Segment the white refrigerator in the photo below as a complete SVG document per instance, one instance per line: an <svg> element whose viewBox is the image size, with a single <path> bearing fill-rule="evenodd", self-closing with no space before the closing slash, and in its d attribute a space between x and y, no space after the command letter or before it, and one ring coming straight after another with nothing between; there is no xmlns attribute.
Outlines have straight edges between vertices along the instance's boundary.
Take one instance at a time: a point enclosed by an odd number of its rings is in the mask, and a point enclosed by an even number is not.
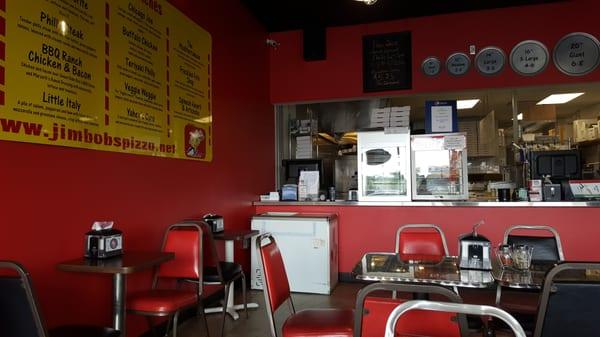
<svg viewBox="0 0 600 337"><path fill-rule="evenodd" d="M296 213L270 212L253 216L251 224L251 228L258 231L262 234L268 232L272 233L281 252L292 292L324 294L330 294L338 282L338 233L337 216L333 214L310 214ZM262 289L262 275L256 248L256 235L252 238L251 253L251 289Z"/></svg>

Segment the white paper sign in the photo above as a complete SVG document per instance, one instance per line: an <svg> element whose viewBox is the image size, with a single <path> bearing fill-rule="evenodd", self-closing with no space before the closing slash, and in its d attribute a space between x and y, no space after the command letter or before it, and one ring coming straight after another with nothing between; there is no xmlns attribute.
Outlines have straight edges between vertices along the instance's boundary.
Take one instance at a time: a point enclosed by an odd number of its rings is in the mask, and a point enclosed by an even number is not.
<svg viewBox="0 0 600 337"><path fill-rule="evenodd" d="M431 106L431 129L433 133L440 132L452 132L452 106Z"/></svg>
<svg viewBox="0 0 600 337"><path fill-rule="evenodd" d="M318 200L319 186L319 171L301 171L299 179L299 200L302 201L307 200L311 200L315 201Z"/></svg>
<svg viewBox="0 0 600 337"><path fill-rule="evenodd" d="M443 144L444 149L449 150L462 150L466 148L466 137L463 135L452 135L450 136L445 136L444 139L444 146Z"/></svg>

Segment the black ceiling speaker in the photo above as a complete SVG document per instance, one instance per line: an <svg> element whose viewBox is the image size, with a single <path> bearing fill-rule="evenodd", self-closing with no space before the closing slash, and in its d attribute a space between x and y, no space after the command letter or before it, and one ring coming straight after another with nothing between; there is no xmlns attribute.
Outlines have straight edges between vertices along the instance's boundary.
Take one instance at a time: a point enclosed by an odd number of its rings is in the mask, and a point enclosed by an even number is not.
<svg viewBox="0 0 600 337"><path fill-rule="evenodd" d="M311 61L326 60L326 27L322 26L317 26L303 29L303 53L305 61Z"/></svg>

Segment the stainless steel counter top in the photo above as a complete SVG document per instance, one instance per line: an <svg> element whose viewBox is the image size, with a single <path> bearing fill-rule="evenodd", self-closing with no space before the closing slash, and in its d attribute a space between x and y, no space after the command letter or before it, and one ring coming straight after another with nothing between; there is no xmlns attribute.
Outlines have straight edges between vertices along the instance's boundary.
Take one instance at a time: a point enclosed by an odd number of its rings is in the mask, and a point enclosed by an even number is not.
<svg viewBox="0 0 600 337"><path fill-rule="evenodd" d="M600 207L600 201L575 201L553 202L517 202L475 201L412 201L398 202L350 201L338 200L334 202L322 201L323 202L310 201L255 201L252 205L259 206L333 206L337 207L342 206L366 206L421 207L431 207L435 206L448 207Z"/></svg>

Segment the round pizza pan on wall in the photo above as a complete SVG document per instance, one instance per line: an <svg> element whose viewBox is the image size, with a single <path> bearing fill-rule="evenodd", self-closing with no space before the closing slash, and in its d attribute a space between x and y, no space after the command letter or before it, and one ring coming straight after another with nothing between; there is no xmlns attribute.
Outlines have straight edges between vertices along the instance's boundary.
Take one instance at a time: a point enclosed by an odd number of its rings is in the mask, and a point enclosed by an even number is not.
<svg viewBox="0 0 600 337"><path fill-rule="evenodd" d="M554 47L553 56L555 66L563 73L572 76L580 76L588 74L597 68L600 63L600 42L592 35L587 33L578 32L567 35L560 39Z"/></svg>
<svg viewBox="0 0 600 337"><path fill-rule="evenodd" d="M469 71L470 65L470 60L468 56L464 53L454 53L447 57L446 64L446 68L449 74L456 76L460 76L465 74Z"/></svg>
<svg viewBox="0 0 600 337"><path fill-rule="evenodd" d="M511 67L517 74L528 76L534 76L544 71L549 63L549 54L548 50L544 44L535 40L526 40L517 44L512 50L509 58Z"/></svg>
<svg viewBox="0 0 600 337"><path fill-rule="evenodd" d="M441 70L441 64L440 60L436 57L432 56L425 58L421 66L423 73L428 76L435 76L439 74Z"/></svg>
<svg viewBox="0 0 600 337"><path fill-rule="evenodd" d="M477 69L481 74L488 75L495 75L502 71L506 62L505 54L500 48L491 46L481 49L477 54L475 58L475 65Z"/></svg>

